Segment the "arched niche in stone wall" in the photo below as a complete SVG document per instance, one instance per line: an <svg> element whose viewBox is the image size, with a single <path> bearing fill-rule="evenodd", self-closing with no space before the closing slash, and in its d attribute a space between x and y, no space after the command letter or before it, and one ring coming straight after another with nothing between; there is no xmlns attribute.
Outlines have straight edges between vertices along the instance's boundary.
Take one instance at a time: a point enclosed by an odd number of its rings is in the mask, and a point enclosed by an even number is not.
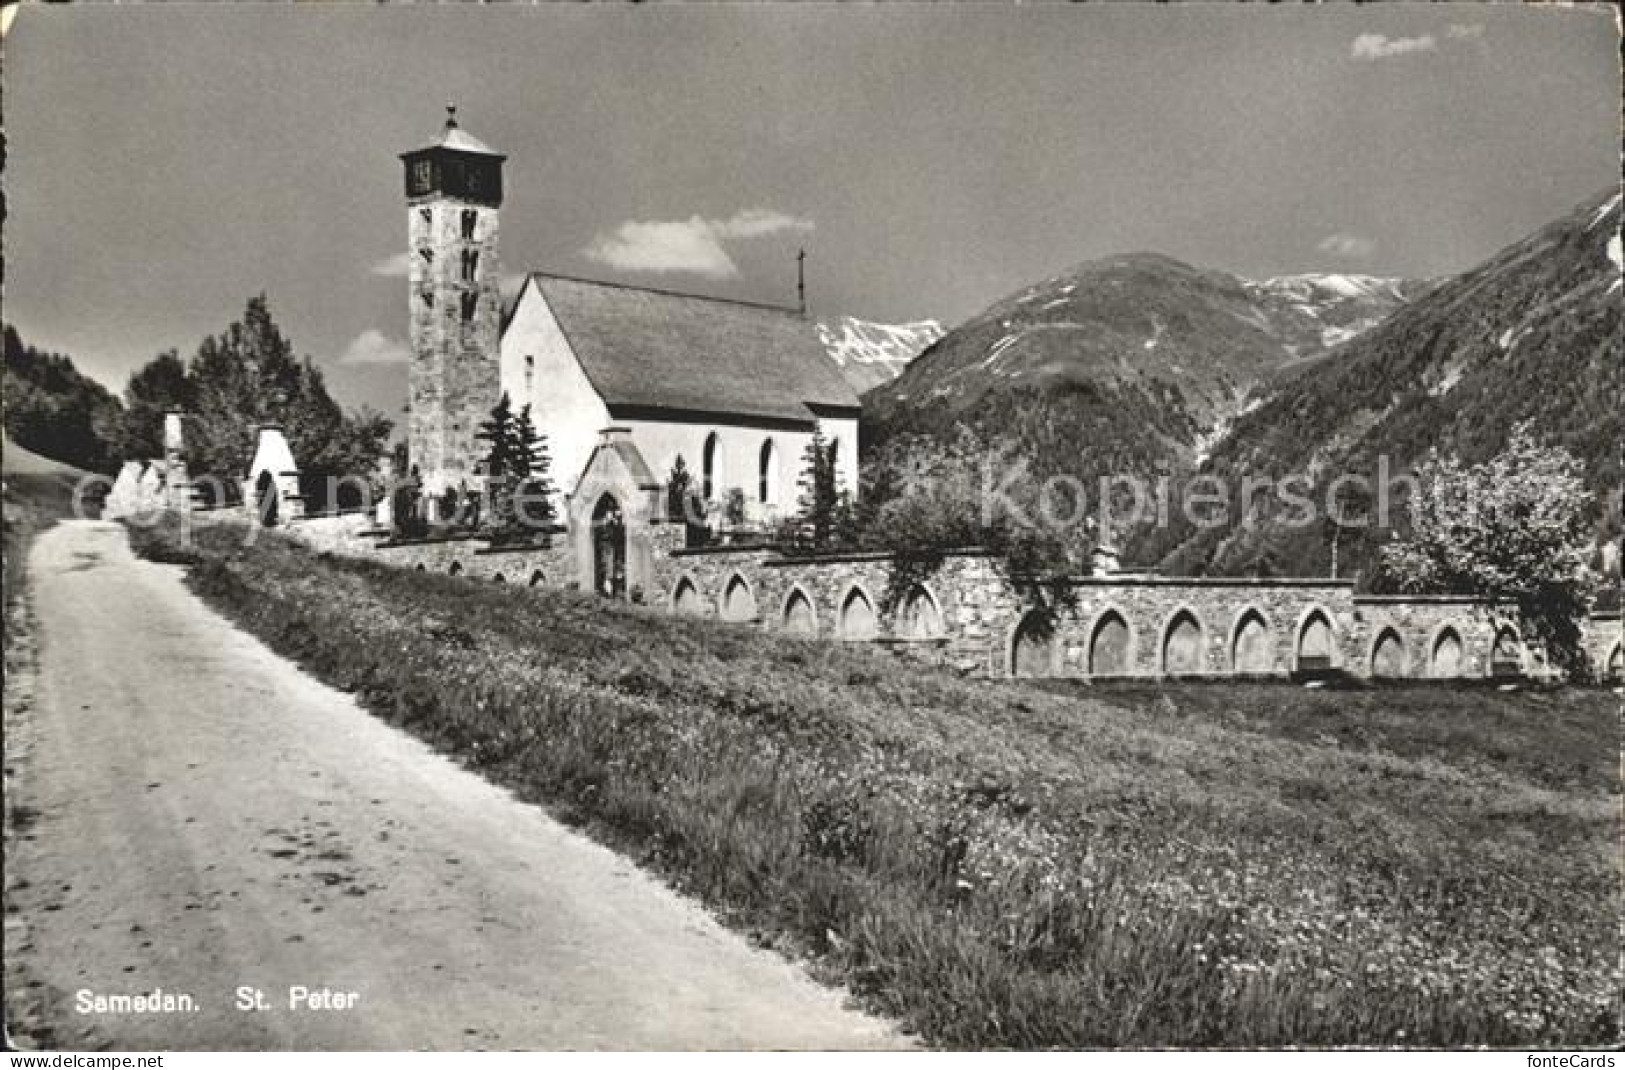
<svg viewBox="0 0 1625 1070"><path fill-rule="evenodd" d="M1490 659L1490 674L1493 678L1504 679L1515 679L1523 675L1522 643L1515 630L1510 627L1504 627L1498 630L1492 647Z"/></svg>
<svg viewBox="0 0 1625 1070"><path fill-rule="evenodd" d="M878 621L873 602L860 586L852 586L843 600L839 614L839 634L842 639L852 641L872 640L878 637Z"/></svg>
<svg viewBox="0 0 1625 1070"><path fill-rule="evenodd" d="M1036 609L1030 611L1021 619L1012 636L1010 652L1010 671L1013 676L1035 678L1056 676L1057 646L1055 623L1051 615L1043 610Z"/></svg>
<svg viewBox="0 0 1625 1070"><path fill-rule="evenodd" d="M810 637L818 635L817 617L811 600L802 588L798 586L792 589L786 600L783 615L783 627L790 634Z"/></svg>
<svg viewBox="0 0 1625 1070"><path fill-rule="evenodd" d="M1133 635L1128 623L1121 613L1113 609L1102 614L1091 631L1088 653L1088 673L1092 677L1129 675L1133 669Z"/></svg>
<svg viewBox="0 0 1625 1070"><path fill-rule="evenodd" d="M1407 664L1406 653L1403 641L1397 630L1392 627L1382 628L1373 644L1371 656L1371 677L1382 679L1391 679L1400 678L1406 675Z"/></svg>
<svg viewBox="0 0 1625 1070"><path fill-rule="evenodd" d="M898 637L913 639L926 639L937 638L943 634L943 623L940 609L934 597L923 584L916 583L909 589L898 610Z"/></svg>
<svg viewBox="0 0 1625 1070"><path fill-rule="evenodd" d="M672 594L672 609L676 614L688 616L703 616L705 611L705 603L691 577L684 575L677 582Z"/></svg>
<svg viewBox="0 0 1625 1070"><path fill-rule="evenodd" d="M1267 624L1262 614L1257 609L1247 609L1237 621L1231 646L1232 672L1237 675L1265 675L1274 671L1274 644Z"/></svg>
<svg viewBox="0 0 1625 1070"><path fill-rule="evenodd" d="M1206 670L1204 654L1203 631L1195 614L1190 609L1182 609L1174 614L1165 630L1161 653L1161 672L1171 676L1202 674Z"/></svg>
<svg viewBox="0 0 1625 1070"><path fill-rule="evenodd" d="M1335 666L1337 648L1335 632L1326 613L1316 607L1305 618L1298 634L1297 667L1300 672L1316 672L1328 670Z"/></svg>
<svg viewBox="0 0 1625 1070"><path fill-rule="evenodd" d="M1430 676L1437 679L1452 679L1465 675L1466 667L1463 644L1459 633L1455 627L1447 626L1442 629L1434 640L1430 657Z"/></svg>
<svg viewBox="0 0 1625 1070"><path fill-rule="evenodd" d="M758 616L755 596L746 580L739 573L734 573L725 581L721 601L721 620L738 623L754 621Z"/></svg>

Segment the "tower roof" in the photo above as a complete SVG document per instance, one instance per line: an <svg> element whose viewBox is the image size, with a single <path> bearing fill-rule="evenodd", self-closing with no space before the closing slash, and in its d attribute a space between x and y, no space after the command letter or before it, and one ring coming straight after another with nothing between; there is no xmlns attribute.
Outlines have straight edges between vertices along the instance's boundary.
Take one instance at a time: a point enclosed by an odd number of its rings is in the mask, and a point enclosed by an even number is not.
<svg viewBox="0 0 1625 1070"><path fill-rule="evenodd" d="M478 139L469 134L460 127L456 118L456 104L448 104L446 121L438 137L430 143L412 151L415 153L437 148L495 156L501 155Z"/></svg>

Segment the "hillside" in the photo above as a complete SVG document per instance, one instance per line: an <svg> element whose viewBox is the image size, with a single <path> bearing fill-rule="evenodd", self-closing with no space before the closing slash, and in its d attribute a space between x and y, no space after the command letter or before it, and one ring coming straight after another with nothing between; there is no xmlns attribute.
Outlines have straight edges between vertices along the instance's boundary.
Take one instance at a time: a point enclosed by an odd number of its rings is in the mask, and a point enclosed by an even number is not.
<svg viewBox="0 0 1625 1070"><path fill-rule="evenodd" d="M13 647L18 637L26 630L27 622L16 616L30 541L35 534L59 520L73 515L74 488L90 473L49 459L16 444L7 430L0 442L0 474L3 478L3 504L0 508L0 527L3 531L3 590L6 619L6 660L8 676L13 667ZM99 513L99 493L95 499L86 503L87 510L93 514Z"/></svg>
<svg viewBox="0 0 1625 1070"><path fill-rule="evenodd" d="M3 389L4 415L7 432L22 446L55 459L87 469L111 472L115 451L111 443L122 408L120 401L101 385L78 371L69 357L40 351L25 343L9 324L4 331L5 371Z"/></svg>
<svg viewBox="0 0 1625 1070"><path fill-rule="evenodd" d="M1260 380L1282 368L1379 321L1406 300L1418 284L1356 276L1302 276L1257 282L1142 252L1086 263L1011 295L943 336L894 380L865 394L864 416L869 445L880 448L897 435L951 436L964 424L996 444L1007 445L1039 475L1066 473L1090 485L1107 473L1143 476L1188 469Z"/></svg>
<svg viewBox="0 0 1625 1070"><path fill-rule="evenodd" d="M926 320L903 324L882 324L845 316L835 323L816 323L818 337L849 383L860 394L897 377L909 363L925 349L943 336L943 328L936 320Z"/></svg>
<svg viewBox="0 0 1625 1070"><path fill-rule="evenodd" d="M1531 420L1537 432L1565 446L1584 461L1592 490L1614 504L1598 510L1599 538L1618 533L1621 425L1619 409L1621 360L1620 199L1616 191L1592 199L1474 269L1442 283L1327 358L1307 362L1240 418L1214 447L1202 469L1234 485L1244 476L1308 475L1321 502L1330 479L1342 472L1374 473L1382 456L1393 473L1401 473L1435 447L1476 463L1494 454L1517 423ZM1292 530L1265 508L1250 527L1234 523L1202 532L1180 527L1145 535L1132 551L1139 562L1160 561L1165 571L1228 574L1267 571L1307 574L1327 572L1328 552L1319 527ZM1345 548L1346 573L1369 562L1375 538Z"/></svg>

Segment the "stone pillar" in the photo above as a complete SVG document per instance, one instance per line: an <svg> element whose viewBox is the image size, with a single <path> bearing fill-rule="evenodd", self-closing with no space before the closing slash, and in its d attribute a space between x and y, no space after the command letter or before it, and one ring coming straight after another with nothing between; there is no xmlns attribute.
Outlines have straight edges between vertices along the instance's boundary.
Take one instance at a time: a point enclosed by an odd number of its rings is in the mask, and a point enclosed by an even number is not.
<svg viewBox="0 0 1625 1070"><path fill-rule="evenodd" d="M164 415L163 438L164 455L163 464L165 478L164 491L164 506L169 509L188 510L194 506L194 496L186 461L183 416L181 410L167 410Z"/></svg>

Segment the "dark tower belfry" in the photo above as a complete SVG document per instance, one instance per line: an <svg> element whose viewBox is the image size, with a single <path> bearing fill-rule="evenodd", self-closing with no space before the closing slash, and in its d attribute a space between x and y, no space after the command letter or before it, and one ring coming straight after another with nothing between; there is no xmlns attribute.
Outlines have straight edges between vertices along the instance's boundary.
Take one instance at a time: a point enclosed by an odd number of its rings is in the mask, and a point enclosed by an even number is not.
<svg viewBox="0 0 1625 1070"><path fill-rule="evenodd" d="M473 480L473 469L479 454L475 431L498 399L501 303L498 252L498 212L503 198L502 171L504 157L464 131L457 122L455 105L448 105L446 122L438 138L426 146L402 154L408 212L411 360L408 389L408 448L410 463L418 468L426 495Z"/></svg>

